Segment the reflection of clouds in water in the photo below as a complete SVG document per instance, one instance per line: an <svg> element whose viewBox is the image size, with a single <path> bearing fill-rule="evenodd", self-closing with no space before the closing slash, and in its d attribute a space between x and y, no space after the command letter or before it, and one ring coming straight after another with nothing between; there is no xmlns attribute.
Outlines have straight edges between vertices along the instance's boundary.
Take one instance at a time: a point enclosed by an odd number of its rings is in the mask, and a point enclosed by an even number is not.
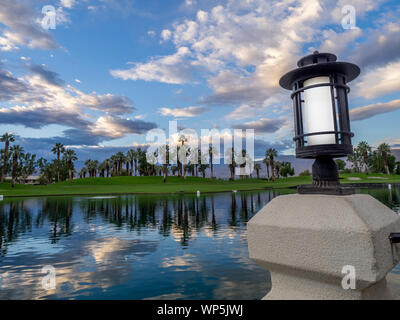
<svg viewBox="0 0 400 320"><path fill-rule="evenodd" d="M129 277L132 271L131 259L125 260L122 257L139 258L157 250L157 243L135 240L129 241L116 238L106 238L86 241L82 239L79 247L73 246L62 253L43 258L39 256L34 257L21 255L19 259L30 262L29 265L4 266L0 269L0 273L6 275L0 295L0 299L38 299L62 297L68 296L72 298L76 295L90 295L94 287L105 291L109 288L118 284L123 284ZM57 286L56 290L44 290L40 282L45 275L40 272L43 265L53 265L56 269L56 276ZM1 272L7 268L7 272Z"/></svg>
<svg viewBox="0 0 400 320"><path fill-rule="evenodd" d="M196 261L197 259L198 258L194 255L190 254L186 254L182 256L170 257L164 258L162 262L161 261L161 266L164 268L175 268L175 271L193 271L200 272L202 268L201 268L200 264Z"/></svg>
<svg viewBox="0 0 400 320"><path fill-rule="evenodd" d="M91 298L120 298L199 299L225 299L230 293L214 290L225 277L234 284L243 278L242 273L248 273L257 285L266 272L257 267L248 257L246 234L246 220L252 216L249 208L248 217L243 212L243 206L251 207L251 197L244 197L238 192L235 205L230 193L203 197L181 196L177 197L127 196L92 199L86 197L16 200L16 210L26 209L31 219L21 220L13 228L14 239L8 242L14 251L5 252L5 259L0 260L0 273L8 270L8 278L5 282L5 290L0 291L0 298L29 299L93 297ZM57 288L54 292L41 289L41 268L45 265L53 265L57 272ZM9 204L2 208L0 203L0 220L4 208L8 220ZM268 196L261 194L261 204L265 203ZM7 219L4 225L7 233ZM257 289L244 282L250 288ZM228 283L228 288L235 288ZM27 238L31 244L25 243Z"/></svg>

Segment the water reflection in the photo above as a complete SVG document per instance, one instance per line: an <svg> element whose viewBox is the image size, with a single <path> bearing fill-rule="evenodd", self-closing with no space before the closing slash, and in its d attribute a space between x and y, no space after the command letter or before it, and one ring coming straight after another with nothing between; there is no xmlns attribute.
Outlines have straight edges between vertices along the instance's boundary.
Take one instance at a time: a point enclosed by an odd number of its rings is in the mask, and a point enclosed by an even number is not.
<svg viewBox="0 0 400 320"><path fill-rule="evenodd" d="M246 222L279 193L274 191L240 193L226 193L197 196L129 196L107 197L55 197L6 200L0 203L0 299L226 299L259 299L270 289L269 273L256 265L248 258ZM394 185L390 188L359 189L359 192L369 193L398 212L400 187ZM53 265L57 272L57 289L46 291L41 287L42 276L41 270L44 265Z"/></svg>
<svg viewBox="0 0 400 320"><path fill-rule="evenodd" d="M246 228L246 222L275 195L269 192L229 193L196 196L131 196L109 197L55 197L6 200L0 203L0 299L61 299L65 298L90 299L149 299L157 297L195 299L257 299L263 296L268 289L268 273L257 266L248 258ZM46 265L53 265L57 272L57 289L48 291L41 288L42 275L41 268Z"/></svg>

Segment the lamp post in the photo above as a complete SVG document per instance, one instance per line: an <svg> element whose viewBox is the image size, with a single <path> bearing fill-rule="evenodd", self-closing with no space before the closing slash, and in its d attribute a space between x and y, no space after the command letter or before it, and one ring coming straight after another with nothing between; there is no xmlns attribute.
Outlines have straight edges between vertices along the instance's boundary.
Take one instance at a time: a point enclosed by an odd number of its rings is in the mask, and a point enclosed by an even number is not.
<svg viewBox="0 0 400 320"><path fill-rule="evenodd" d="M280 80L280 85L284 88L293 91L291 97L293 101L295 130L296 158L316 159L312 167L313 179L313 185L299 186L298 193L311 193L342 195L355 193L353 189L340 186L337 166L332 158L350 155L354 152L351 142L353 134L350 129L349 109L347 95L351 89L346 85L360 74L360 68L354 64L346 62L338 62L335 54L315 52L300 59L297 64L298 68L286 73Z"/></svg>
<svg viewBox="0 0 400 320"><path fill-rule="evenodd" d="M336 56L332 54L315 52L299 60L297 69L289 72L280 79L280 86L292 91L295 121L296 157L316 160L313 165L313 185L299 187L297 194L282 195L275 198L266 205L247 223L249 255L257 264L271 272L271 290L263 299L390 299L400 296L400 287L394 287L386 278L387 273L400 261L400 219L398 215L370 195L364 194L354 194L354 189L342 187L339 183L337 165L332 159L352 154L350 123L347 95L350 90L347 84L359 75L360 69L354 64L336 61ZM350 288L344 284L344 270L351 270L353 284Z"/></svg>

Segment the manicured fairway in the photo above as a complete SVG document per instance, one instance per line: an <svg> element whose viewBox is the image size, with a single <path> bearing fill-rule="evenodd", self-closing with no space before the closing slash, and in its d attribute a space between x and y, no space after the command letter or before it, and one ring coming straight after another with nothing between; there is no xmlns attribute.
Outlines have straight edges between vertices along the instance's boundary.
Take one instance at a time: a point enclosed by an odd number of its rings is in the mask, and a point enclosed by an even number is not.
<svg viewBox="0 0 400 320"><path fill-rule="evenodd" d="M110 194L149 193L175 193L182 192L186 193L205 192L219 192L236 190L238 191L268 189L273 188L287 188L296 186L302 184L308 184L312 181L311 177L298 177L282 178L278 179L273 182L265 179L238 179L234 181L230 181L217 179L212 180L205 178L187 177L186 181L181 177L168 177L167 182L163 184L162 177L155 177L124 177L102 178L92 178L78 179L71 182L65 182L48 185L33 186L25 185L17 185L12 189L9 183L0 184L0 194L9 197L56 195ZM341 176L341 183L400 183L400 175L395 175L388 176L381 174L370 174L368 177L363 174L346 174Z"/></svg>

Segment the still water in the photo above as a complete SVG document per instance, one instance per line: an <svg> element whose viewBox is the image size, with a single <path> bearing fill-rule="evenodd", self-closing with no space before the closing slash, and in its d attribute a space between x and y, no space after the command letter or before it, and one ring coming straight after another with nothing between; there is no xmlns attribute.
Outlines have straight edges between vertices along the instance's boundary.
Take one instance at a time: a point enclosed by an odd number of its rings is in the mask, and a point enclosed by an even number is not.
<svg viewBox="0 0 400 320"><path fill-rule="evenodd" d="M147 196L50 197L13 199L0 202L0 299L246 299L261 299L270 289L269 273L256 265L248 256L246 222L274 197L280 193L273 191L253 192L224 193L196 196ZM398 212L400 204L400 187L392 187L390 191L387 186L382 188L359 190L371 194ZM54 266L56 273L56 288L44 290L41 283L46 274L41 272L44 266Z"/></svg>

